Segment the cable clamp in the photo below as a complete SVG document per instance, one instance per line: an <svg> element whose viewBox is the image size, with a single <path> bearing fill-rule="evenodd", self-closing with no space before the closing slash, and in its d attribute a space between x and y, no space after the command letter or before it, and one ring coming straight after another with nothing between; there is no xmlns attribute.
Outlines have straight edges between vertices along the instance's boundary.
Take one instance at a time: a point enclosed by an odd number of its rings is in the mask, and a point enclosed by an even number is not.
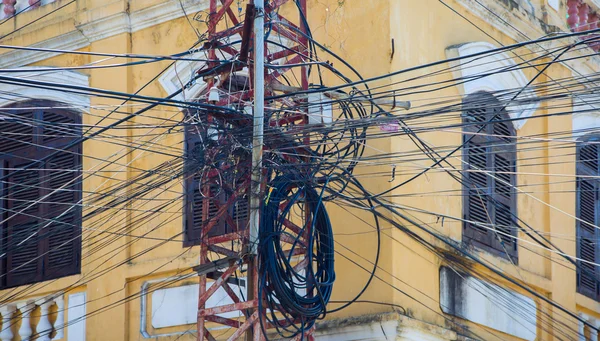
<svg viewBox="0 0 600 341"><path fill-rule="evenodd" d="M265 12L263 8L258 8L254 7L254 18L261 16L259 17L264 17Z"/></svg>

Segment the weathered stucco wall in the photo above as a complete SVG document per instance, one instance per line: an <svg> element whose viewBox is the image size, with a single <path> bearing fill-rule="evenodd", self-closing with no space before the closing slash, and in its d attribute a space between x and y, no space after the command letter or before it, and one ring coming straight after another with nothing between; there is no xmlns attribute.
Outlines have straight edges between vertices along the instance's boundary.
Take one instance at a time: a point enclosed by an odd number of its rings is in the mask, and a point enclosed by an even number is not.
<svg viewBox="0 0 600 341"><path fill-rule="evenodd" d="M448 47L471 42L486 42L499 46L526 39L498 28L501 24L490 16L470 12L462 6L477 6L472 0L444 1L472 23L458 16L437 0L401 0L379 1L342 0L309 0L309 21L315 38L351 64L365 77L378 76L389 72L445 59ZM155 238L159 240L109 236L97 231L84 230L82 274L54 281L35 295L55 292L73 284L87 295L87 313L95 312L86 323L86 340L140 340L140 300L137 295L146 282L181 274L198 262L198 248L184 249L180 240L165 242L159 239L170 238L182 232L181 206L176 206L129 233ZM197 37L187 19L183 17L176 1L116 1L82 0L30 26L22 27L26 23L65 4L62 0L18 16L0 27L0 36L22 26L20 31L2 40L3 44L24 46L51 41L54 47L98 52L167 55L183 51L193 46ZM395 229L382 223L381 259L376 278L361 300L401 305L413 318L446 327L455 327L440 310L439 258ZM574 184L546 174L574 174L574 154L555 149L547 142L548 150L519 151L519 159L540 158L537 166L517 165L518 169L533 175L519 175L519 185L537 184L530 195L519 195L518 213L525 222L546 232L561 235L574 235ZM375 257L376 238L370 215L329 204L337 241L336 284L332 301L348 301L360 290L368 277L368 272ZM575 274L572 268L547 259L559 261L559 256L520 242L518 269L508 261L477 250L478 256L535 288L568 309L580 309L596 317L600 305L575 293ZM460 190L459 184L442 171L434 170L394 192L394 203L457 217L462 216L461 196L432 195L439 192ZM89 76L89 86L125 92L135 92L171 63L164 61L140 66L80 71ZM103 177L91 176L84 184L84 191L97 191L135 175L134 169L151 169L169 158L136 150L119 161L131 165L125 173L120 165L110 165ZM515 24L530 15L523 11L531 4L535 10L535 19L526 33L535 39L537 31L532 26L560 26L565 7L556 12L540 1L531 1L525 6L520 2L496 3L502 17ZM70 54L51 56L0 51L0 66L17 67L31 64L41 66L74 66L99 61L105 57ZM518 130L517 135L527 136L571 129L571 117L566 115L550 119L532 117ZM130 152L126 147L95 139L84 143L85 155L95 156L84 160L84 169L101 166L99 160ZM365 155L414 152L416 148L407 137L370 140ZM432 161L421 158L390 183L389 176L361 177L368 189L374 192L382 191L409 178L417 167L428 167ZM461 241L461 221L414 213L414 216L457 241ZM457 128L435 133L419 133L419 137L433 147L461 145L461 131ZM441 65L383 79L369 84L373 87L393 84L397 88L412 84L406 80L446 68L448 64ZM389 305L356 303L329 318L342 318L391 311ZM135 123L157 124L166 119L181 119L182 114L173 108L161 108L134 119ZM150 128L117 131L123 142L142 141L165 131ZM183 150L181 134L169 134L159 139L171 152ZM431 93L425 92L400 98L411 101L417 110L432 100ZM123 212L96 218L126 227L131 218L130 214ZM538 81L569 76L572 71L558 65L552 67ZM149 96L166 96L166 90L156 80L140 93ZM355 172L360 175L375 172L391 174L390 167L360 165ZM84 114L84 124L97 124L106 111L96 108ZM207 0L184 1L190 16L207 6ZM175 198L182 192L182 184L174 182L166 193L156 193L161 198ZM573 240L555 239L555 243L570 255L576 253ZM435 99L462 95L456 86L436 92ZM91 106L114 105L118 100L92 97ZM427 81L450 81L454 76L452 72L442 72ZM96 252L97 241L113 240L102 252ZM448 161L455 167L461 168L460 153ZM548 332L537 326L538 339L549 339ZM331 58L324 56L345 73L352 72ZM116 117L135 111L139 107L127 106ZM525 68L524 75L528 80L535 75L535 70ZM550 309L536 300L539 310L553 314ZM472 323L450 318L468 328L475 328ZM195 279L188 278L172 285L191 284ZM139 207L149 210L159 204L148 203ZM179 333L191 326L166 330ZM539 108L534 116L552 112ZM202 23L193 22L196 29L203 31ZM90 281L95 275L109 270L107 274ZM193 340L194 336L186 335L179 340ZM153 252L143 252L160 244ZM287 15L295 11L289 6ZM368 222L363 224L356 216Z"/></svg>

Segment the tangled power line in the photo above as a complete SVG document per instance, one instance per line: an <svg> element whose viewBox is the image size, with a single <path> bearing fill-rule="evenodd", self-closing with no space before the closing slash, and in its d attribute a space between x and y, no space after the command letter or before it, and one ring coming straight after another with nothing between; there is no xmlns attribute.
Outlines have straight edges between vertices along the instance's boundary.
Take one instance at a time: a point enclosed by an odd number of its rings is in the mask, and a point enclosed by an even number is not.
<svg viewBox="0 0 600 341"><path fill-rule="evenodd" d="M405 288L386 281L381 274L388 271L379 264L382 240L390 240L399 247L412 248L387 231L395 228L443 261L451 270L502 286L478 289L500 308L522 316L528 307L512 307L506 282L554 309L552 314L541 309L538 318L541 329L561 340L571 340L579 334L577 323L589 323L518 278L518 270L508 273L442 233L435 223L440 217L450 224L474 221L407 204L401 199L415 197L464 197L463 188L474 188L467 173L479 173L502 182L502 170L477 169L464 162L463 155L474 137L498 137L484 129L488 123L520 121L514 114L521 106L536 105L541 113L528 118L533 124L556 117L596 111L598 94L595 86L600 74L538 79L553 65L594 56L584 46L599 39L600 30L554 35L502 47L478 54L437 61L366 79L342 57L314 39L300 3L295 1L304 31L280 19L276 10L266 17L267 50L284 57L266 63L267 72L280 78L266 99L263 172L266 177L261 209L259 288L262 333L269 336L268 325L284 338L304 334L327 314L355 304L367 304L361 298L373 281L379 281L445 319L451 325L477 339L503 338L488 330L463 330L461 326L437 311L439 301L398 278ZM32 69L31 73L130 67L157 62L204 64L178 91L163 98L140 94L161 75L156 75L135 93L38 81L17 69L0 69L0 83L122 101L119 105L66 106L67 110L88 110L98 123L55 124L27 116L34 110L66 108L64 103L43 107L34 99L15 93L0 93L0 97L19 98L26 106L2 109L0 126L43 127L42 138L68 138L72 142L59 148L28 142L48 152L44 158L30 158L26 164L0 177L4 185L16 188L15 194L34 188L48 192L44 197L16 201L4 212L2 224L24 214L35 216L40 224L28 238L46 238L53 233L44 227L63 221L51 216L36 216L27 210L50 200L65 187L56 189L43 185L71 173L69 185L83 186L82 199L61 209L63 213L81 209L81 219L71 224L82 228L70 241L81 241L85 247L81 259L87 270L81 277L61 291L68 292L173 243L186 242L185 230L162 238L158 231L178 222L186 212L181 203L192 195L205 201L239 192L242 201L252 169L248 162L252 147L252 115L246 110L252 99L244 96L252 86L240 55L212 55L214 48L242 50L244 41L230 36L209 40L206 33L188 50L168 56L99 53L43 49L2 45L2 49L23 49L104 57L106 61L125 59L136 61L87 64L73 67ZM526 196L548 209L582 220L541 199L543 185L577 183L579 175L529 171L535 167L571 162L577 145L595 145L597 141L578 142L571 136L598 132L588 128L577 131L553 131L547 134L510 136L510 141L495 141L492 147L514 144L520 154L514 176L559 177L560 181L507 185L511 193ZM480 225L502 239L518 241L520 247L571 270L587 262L558 248L554 240L577 240L575 230L569 235L555 235L513 214L507 227L490 222ZM375 258L366 259L336 239L337 228L328 216L328 207L335 207L356 216L357 212L370 214L370 220L361 222L372 228L377 240ZM536 74L525 87L492 92L494 99L439 96L444 90L483 78L524 69ZM343 301L333 301L336 257L343 257L369 276L358 294ZM455 69L485 66L487 57L515 53L522 61L505 68L490 68L484 73L460 78L448 77ZM405 192L406 185L435 174L446 176L452 184L442 191ZM44 168L49 160L63 152L93 161L93 166L77 169ZM4 304L33 295L54 281L9 288L0 295ZM489 116L478 122L464 120L464 109L476 106L508 112L506 117ZM402 139L413 143L410 149L383 152L372 145L382 139ZM26 243L2 234L0 259L27 247ZM219 79L194 98L175 99L188 88L205 78ZM96 157L84 145L99 142L114 146L117 151L108 158ZM89 318L141 297L142 292L136 292L84 315ZM438 147L428 142L429 134L442 132L461 137L468 130L466 140L454 139ZM47 178L25 183L13 182L17 174L47 169ZM23 133L0 129L1 143L22 143ZM284 41L293 33L306 43L301 49L292 49ZM169 287L190 270L186 268L151 290ZM137 166L135 162L159 157L163 160L150 169ZM561 160L549 160L538 151L552 147ZM384 191L370 189L371 182L390 182ZM232 253L243 255L242 243L231 242ZM483 193L477 198L497 207L495 199ZM125 259L119 255L134 245L142 245ZM312 83L304 84L299 69L306 69ZM180 137L189 136L195 144L193 148ZM554 49L540 48L540 44L552 42ZM229 29L242 29L244 22L239 21ZM335 86L328 86L323 79L335 79ZM409 112L406 105L401 100L412 99ZM242 236L247 225L233 232ZM524 91L536 93L535 97L523 96ZM3 201L14 201L15 196L4 196ZM72 148L83 142L84 148L79 151ZM564 104L577 99L582 105ZM209 234L205 231L197 235L200 240ZM309 112L311 122L301 122ZM242 206L238 200L233 204L234 210ZM151 272L160 272L167 262ZM160 224L149 224L160 216ZM218 252L210 249L208 259ZM194 248L187 246L181 255ZM382 85L381 80L395 79Z"/></svg>

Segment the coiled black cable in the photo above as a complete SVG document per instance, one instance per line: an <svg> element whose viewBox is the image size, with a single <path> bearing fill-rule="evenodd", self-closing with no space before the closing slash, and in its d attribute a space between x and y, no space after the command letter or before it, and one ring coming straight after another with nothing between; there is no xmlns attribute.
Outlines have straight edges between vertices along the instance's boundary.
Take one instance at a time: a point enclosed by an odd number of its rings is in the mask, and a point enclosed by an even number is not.
<svg viewBox="0 0 600 341"><path fill-rule="evenodd" d="M334 267L334 244L332 227L320 194L301 177L300 172L277 176L272 182L263 204L260 228L259 263L259 296L265 299L259 302L259 309L266 316L264 320L276 329L278 334L287 337L291 337L311 328L316 320L324 318L327 304L331 296L335 276ZM308 213L309 219L302 219L304 224L299 231L292 231L284 225L285 219L290 219L293 207L303 204ZM298 263L293 260L294 251L300 246L303 252L308 264L297 269L293 267ZM266 336L266 327L261 318L261 326Z"/></svg>

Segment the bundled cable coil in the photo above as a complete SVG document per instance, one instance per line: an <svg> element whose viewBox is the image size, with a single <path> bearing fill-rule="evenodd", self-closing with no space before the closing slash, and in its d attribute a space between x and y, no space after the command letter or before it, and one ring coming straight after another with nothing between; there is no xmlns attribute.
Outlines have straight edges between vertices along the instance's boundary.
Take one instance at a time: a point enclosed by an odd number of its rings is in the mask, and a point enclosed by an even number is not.
<svg viewBox="0 0 600 341"><path fill-rule="evenodd" d="M320 194L297 175L288 174L276 177L272 182L264 203L260 230L261 238L259 251L260 267L259 297L264 297L264 302L260 302L259 308L265 315L265 321L275 327L279 335L291 337L312 327L315 321L324 317L326 312L326 306L330 298L335 277L334 268L334 243L331 223ZM298 207L302 208L300 214L306 216L295 220L304 222L301 226L290 227L291 221L298 217ZM261 318L263 333L267 329Z"/></svg>

